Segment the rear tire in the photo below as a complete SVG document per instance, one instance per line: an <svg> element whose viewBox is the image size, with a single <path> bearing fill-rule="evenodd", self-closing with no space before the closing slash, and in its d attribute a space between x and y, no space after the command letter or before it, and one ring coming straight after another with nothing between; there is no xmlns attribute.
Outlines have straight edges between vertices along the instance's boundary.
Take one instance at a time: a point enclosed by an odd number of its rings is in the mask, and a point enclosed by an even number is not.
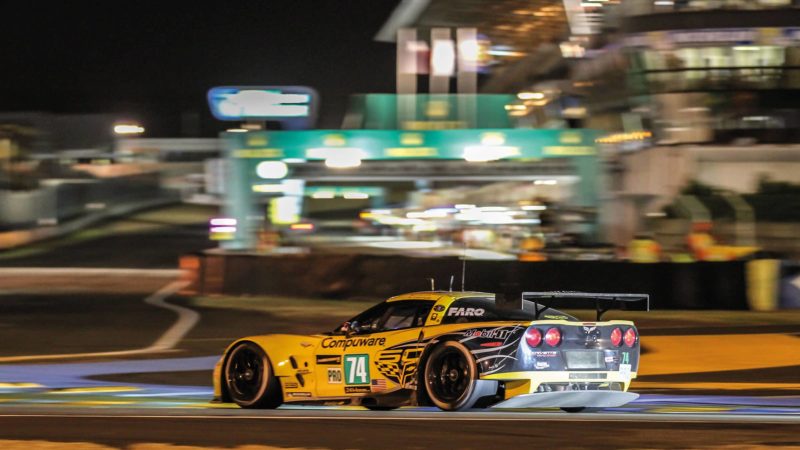
<svg viewBox="0 0 800 450"><path fill-rule="evenodd" d="M236 404L243 408L259 408L274 409L281 405L283 400L279 381L275 376L268 356L261 347L251 342L241 342L229 352L224 368L224 375L225 386L230 397Z"/></svg>
<svg viewBox="0 0 800 450"><path fill-rule="evenodd" d="M458 411L473 408L480 398L496 395L498 383L492 380L479 380L479 370L475 359L466 347L456 341L447 341L434 348L425 364L424 379L426 393L435 406L447 411Z"/></svg>

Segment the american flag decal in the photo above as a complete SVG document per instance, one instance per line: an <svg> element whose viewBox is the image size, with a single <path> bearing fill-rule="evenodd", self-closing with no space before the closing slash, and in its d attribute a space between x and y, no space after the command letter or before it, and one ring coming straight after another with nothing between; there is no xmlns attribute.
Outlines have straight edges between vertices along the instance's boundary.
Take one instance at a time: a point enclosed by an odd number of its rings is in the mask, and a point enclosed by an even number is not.
<svg viewBox="0 0 800 450"><path fill-rule="evenodd" d="M384 379L373 379L371 382L371 390L374 392L385 391L387 388L386 380Z"/></svg>

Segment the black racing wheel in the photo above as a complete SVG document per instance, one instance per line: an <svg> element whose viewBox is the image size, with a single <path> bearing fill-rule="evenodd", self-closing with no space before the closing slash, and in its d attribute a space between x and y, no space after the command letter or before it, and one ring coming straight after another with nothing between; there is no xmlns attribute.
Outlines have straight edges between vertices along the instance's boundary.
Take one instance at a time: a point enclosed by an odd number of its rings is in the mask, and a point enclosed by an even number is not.
<svg viewBox="0 0 800 450"><path fill-rule="evenodd" d="M226 387L231 399L242 408L264 408L273 409L278 407L282 402L282 395L279 382L272 369L268 356L261 347L251 342L242 342L232 349L229 354L224 369L224 378Z"/></svg>
<svg viewBox="0 0 800 450"><path fill-rule="evenodd" d="M479 370L476 362L469 350L463 345L454 341L449 341L438 345L433 349L425 365L424 376L426 392L433 403L442 410L454 411L472 408L483 397L495 395L497 391L497 381L479 380Z"/></svg>

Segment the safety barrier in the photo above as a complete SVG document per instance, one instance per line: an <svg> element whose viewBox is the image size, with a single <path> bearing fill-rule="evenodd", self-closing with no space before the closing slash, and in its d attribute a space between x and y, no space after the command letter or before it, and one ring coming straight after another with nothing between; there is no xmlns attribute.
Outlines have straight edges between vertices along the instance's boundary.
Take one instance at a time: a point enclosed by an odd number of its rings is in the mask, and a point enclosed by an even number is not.
<svg viewBox="0 0 800 450"><path fill-rule="evenodd" d="M22 229L34 227L42 223L59 223L119 204L139 202L153 199L165 193L160 187L160 175L156 173L147 173L113 178L65 180L46 180L40 188L29 191L0 191L0 230Z"/></svg>
<svg viewBox="0 0 800 450"><path fill-rule="evenodd" d="M543 262L494 261L467 261L465 277L467 290L498 292L506 285L515 284L526 290L573 290L599 292L638 292L651 294L651 307L661 309L682 309L771 310L779 307L777 262L770 260L756 261L636 264L624 262L553 261ZM428 290L430 286L429 278L435 278L437 289L449 289L452 275L454 290L461 290L462 261L457 258L418 258L395 256L313 254L269 256L250 254L229 254L211 252L193 255L182 266L193 272L186 277L192 283L184 292L188 294L267 295L332 298L383 298L405 292Z"/></svg>

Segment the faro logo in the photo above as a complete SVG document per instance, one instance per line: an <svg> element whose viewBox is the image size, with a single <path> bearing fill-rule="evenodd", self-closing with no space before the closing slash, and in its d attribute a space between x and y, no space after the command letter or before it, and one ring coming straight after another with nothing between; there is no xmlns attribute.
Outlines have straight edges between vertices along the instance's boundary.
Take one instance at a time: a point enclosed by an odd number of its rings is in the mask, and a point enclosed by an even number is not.
<svg viewBox="0 0 800 450"><path fill-rule="evenodd" d="M459 307L455 308L452 308L448 311L447 316L475 317L479 317L484 315L485 311L483 308L470 308Z"/></svg>

